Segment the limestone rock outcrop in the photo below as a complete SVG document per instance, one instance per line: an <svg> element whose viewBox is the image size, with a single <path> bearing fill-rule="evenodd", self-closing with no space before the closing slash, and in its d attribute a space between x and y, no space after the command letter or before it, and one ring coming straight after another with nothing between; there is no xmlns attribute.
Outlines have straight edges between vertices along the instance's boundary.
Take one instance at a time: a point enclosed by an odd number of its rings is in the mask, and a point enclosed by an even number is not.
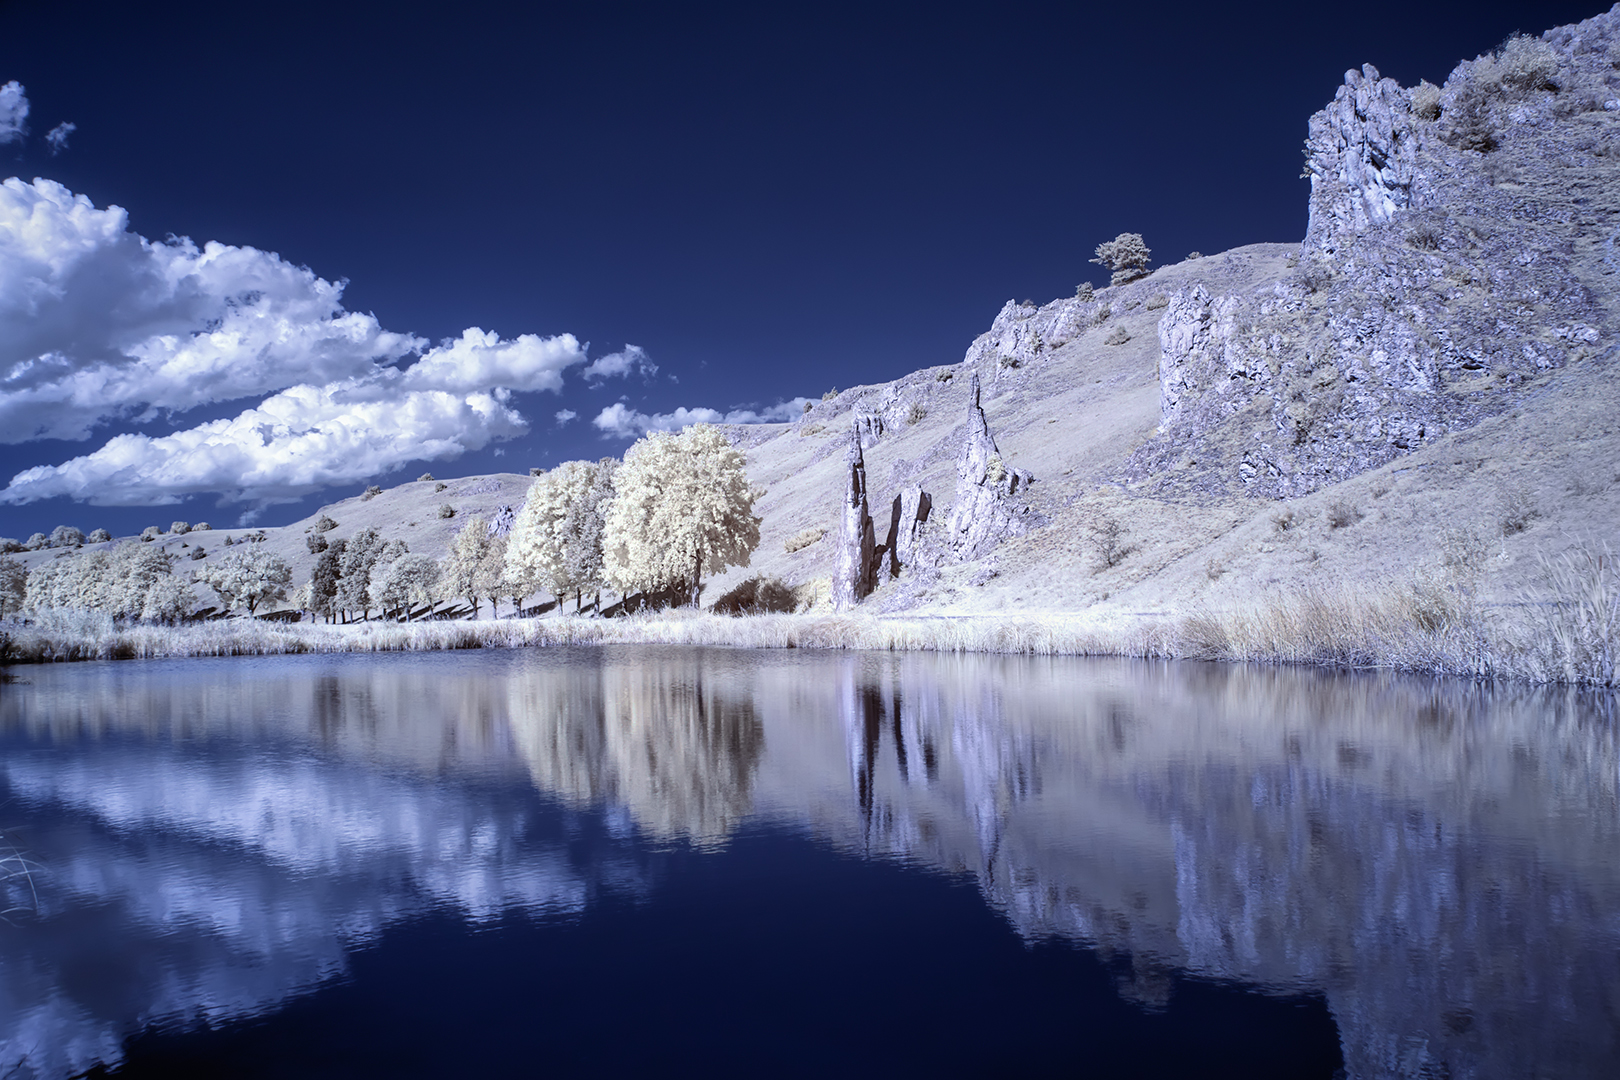
<svg viewBox="0 0 1620 1080"><path fill-rule="evenodd" d="M894 498L891 508L891 520L884 548L884 566L890 577L897 576L902 569L916 563L921 538L932 509L932 497L919 485L911 485Z"/></svg>
<svg viewBox="0 0 1620 1080"><path fill-rule="evenodd" d="M945 555L961 561L980 557L1005 539L1024 532L1033 522L1029 507L1020 496L1034 479L1028 471L1011 468L1004 462L992 436L980 402L980 384L976 374L971 380L967 413L967 428L957 462L958 481L954 500L944 528Z"/></svg>
<svg viewBox="0 0 1620 1080"><path fill-rule="evenodd" d="M1331 254L1374 225L1390 222L1398 211L1422 204L1430 191L1426 175L1416 162L1426 124L1412 113L1412 93L1367 64L1360 71L1348 70L1333 102L1310 119L1306 147L1306 171L1312 185L1305 247Z"/></svg>
<svg viewBox="0 0 1620 1080"><path fill-rule="evenodd" d="M862 450L861 425L858 419L852 426L846 458L846 491L842 506L837 567L832 586L832 599L835 608L842 610L854 605L871 593L876 583L877 567L874 525L870 514L865 464Z"/></svg>
<svg viewBox="0 0 1620 1080"><path fill-rule="evenodd" d="M1616 327L1606 304L1609 240L1620 237L1620 76L1619 8L1578 25L1509 41L1496 53L1459 65L1443 87L1402 88L1369 67L1348 74L1334 101L1310 120L1306 167L1312 181L1309 229L1291 276L1248 293L1222 296L1195 282L1172 296L1160 326L1160 432L1134 455L1124 479L1147 481L1155 489L1243 490L1264 497L1294 497L1353 476L1515 406L1549 373L1572 363L1609 361Z"/></svg>

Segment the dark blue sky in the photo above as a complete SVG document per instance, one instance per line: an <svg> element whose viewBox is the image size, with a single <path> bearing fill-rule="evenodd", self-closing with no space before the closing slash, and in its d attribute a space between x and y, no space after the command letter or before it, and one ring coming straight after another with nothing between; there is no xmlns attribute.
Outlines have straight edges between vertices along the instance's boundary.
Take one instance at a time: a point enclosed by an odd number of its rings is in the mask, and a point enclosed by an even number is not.
<svg viewBox="0 0 1620 1080"><path fill-rule="evenodd" d="M257 246L330 280L348 279L344 307L437 342L474 325L505 335L574 333L596 357L635 342L660 366L658 376L589 386L571 371L562 393L517 394L530 434L448 461L414 463L379 481L531 466L622 451L629 439L603 440L587 421L623 394L641 412L762 405L956 361L1007 298L1049 300L1105 273L1087 261L1095 244L1125 230L1142 232L1158 260L1304 235L1307 184L1298 178L1307 117L1330 100L1345 68L1371 62L1404 84L1433 80L1517 30L1535 32L1601 12L1599 3L1406 2L1375 23L1368 8L1298 4L670 5L354 4L84 3L0 0L0 77L26 86L33 138L0 147L0 176L50 177L97 204L126 207L134 232ZM83 506L61 498L0 509L0 535L21 536L63 522L122 531L179 517L229 523L246 507L206 496L158 509ZM50 439L0 447L0 475L89 453L127 426L108 423L85 442ZM201 407L139 428L153 435L242 411L242 400ZM261 523L290 521L356 484L265 511ZM77 124L67 150L54 158L40 135L63 119ZM551 415L565 406L581 417L560 430Z"/></svg>

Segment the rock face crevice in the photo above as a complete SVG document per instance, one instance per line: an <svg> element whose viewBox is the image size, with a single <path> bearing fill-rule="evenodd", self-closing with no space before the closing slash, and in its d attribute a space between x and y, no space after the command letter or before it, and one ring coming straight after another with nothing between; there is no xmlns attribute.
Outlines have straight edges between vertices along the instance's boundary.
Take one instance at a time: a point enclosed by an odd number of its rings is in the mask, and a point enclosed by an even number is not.
<svg viewBox="0 0 1620 1080"><path fill-rule="evenodd" d="M1348 73L1332 104L1311 118L1306 149L1311 188L1309 228L1291 276L1247 293L1220 295L1195 282L1173 295L1160 323L1160 422L1158 434L1133 455L1124 479L1148 482L1152 490L1244 491L1262 497L1296 497L1365 471L1514 407L1548 374L1573 363L1608 361L1615 329L1606 303L1611 239L1620 228L1620 92L1609 85L1620 62L1619 8L1582 24L1508 42L1499 53L1459 65L1442 88L1403 89L1370 67Z"/></svg>

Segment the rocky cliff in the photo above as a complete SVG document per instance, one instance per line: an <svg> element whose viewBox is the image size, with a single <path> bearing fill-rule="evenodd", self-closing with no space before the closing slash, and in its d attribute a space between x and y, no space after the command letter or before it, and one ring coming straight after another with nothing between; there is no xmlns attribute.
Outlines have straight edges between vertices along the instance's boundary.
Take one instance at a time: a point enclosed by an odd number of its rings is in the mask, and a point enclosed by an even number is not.
<svg viewBox="0 0 1620 1080"><path fill-rule="evenodd" d="M1611 543L1620 511L1620 432L1609 405L1620 392L1620 366L1614 365L1620 229L1620 7L1583 23L1509 41L1493 53L1459 64L1442 86L1403 87L1368 66L1346 73L1332 101L1306 124L1309 223L1302 243L1255 245L1157 267L1142 279L1046 302L1008 301L961 359L883 384L855 387L813 406L796 424L737 431L757 480L768 488L762 545L752 569L796 584L835 574L833 545L776 550L804 529L830 530L845 485L839 466L852 421L860 425L879 541L896 491L932 492L934 516L882 546L897 554L909 535L918 547L865 603L877 611L1081 610L1109 604L1135 611L1248 602L1260 590L1331 581L1379 581L1436 568L1449 529L1495 557L1477 567L1485 594L1504 600L1537 581L1539 560L1573 543ZM989 521L976 505L1017 509L1019 525L966 543L939 543L966 520ZM1023 469L1041 480L991 499L982 482L992 454L1011 477Z"/></svg>
<svg viewBox="0 0 1620 1080"><path fill-rule="evenodd" d="M1134 479L1154 478L1188 454L1199 458L1198 488L1237 486L1254 495L1297 496L1365 471L1523 402L1554 371L1583 362L1608 362L1615 333L1611 297L1620 181L1620 16L1619 9L1574 26L1510 40L1497 52L1459 65L1442 87L1402 88L1369 65L1347 73L1333 103L1310 119L1306 167L1311 183L1309 227L1291 274L1247 293L1222 293L1195 282L1171 297L1160 328L1161 433L1135 455L1127 474Z"/></svg>

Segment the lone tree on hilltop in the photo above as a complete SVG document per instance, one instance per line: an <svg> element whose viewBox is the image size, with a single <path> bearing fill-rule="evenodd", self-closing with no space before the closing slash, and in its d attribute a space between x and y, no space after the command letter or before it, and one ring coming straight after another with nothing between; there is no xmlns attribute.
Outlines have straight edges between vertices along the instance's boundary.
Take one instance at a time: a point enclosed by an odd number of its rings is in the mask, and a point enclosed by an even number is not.
<svg viewBox="0 0 1620 1080"><path fill-rule="evenodd" d="M698 605L703 572L717 573L731 566L746 566L758 543L760 518L753 513L753 504L764 493L749 485L743 456L714 425L695 424L678 435L656 432L631 446L613 480L616 493L606 517L603 540L606 578L620 592L684 588L693 607Z"/></svg>
<svg viewBox="0 0 1620 1080"><path fill-rule="evenodd" d="M1113 240L1098 245L1092 262L1105 266L1112 271L1111 285L1120 285L1146 276L1151 253L1139 233L1121 233Z"/></svg>

